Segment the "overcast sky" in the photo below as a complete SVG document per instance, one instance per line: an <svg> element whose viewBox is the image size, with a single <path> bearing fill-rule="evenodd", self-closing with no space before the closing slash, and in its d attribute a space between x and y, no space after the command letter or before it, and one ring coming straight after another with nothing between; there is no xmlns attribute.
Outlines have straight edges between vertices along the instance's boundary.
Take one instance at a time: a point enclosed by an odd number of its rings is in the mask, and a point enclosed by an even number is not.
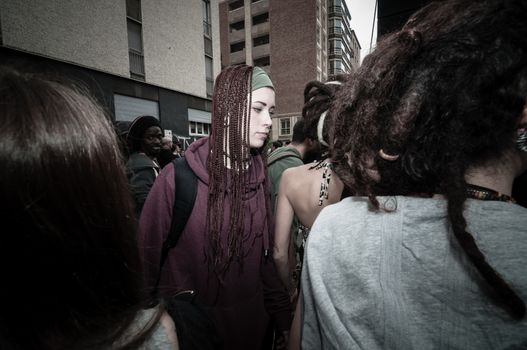
<svg viewBox="0 0 527 350"><path fill-rule="evenodd" d="M351 16L351 28L355 31L361 47L361 61L369 52L372 29L375 7L375 0L346 0L347 5ZM375 47L377 25L375 22L375 29L374 31L372 47Z"/></svg>

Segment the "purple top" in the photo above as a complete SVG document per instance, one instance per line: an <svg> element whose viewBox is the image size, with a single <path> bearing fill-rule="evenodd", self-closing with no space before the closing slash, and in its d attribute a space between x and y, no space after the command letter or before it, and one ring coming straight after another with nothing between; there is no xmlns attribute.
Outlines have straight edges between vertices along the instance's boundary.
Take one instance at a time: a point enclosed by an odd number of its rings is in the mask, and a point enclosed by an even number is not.
<svg viewBox="0 0 527 350"><path fill-rule="evenodd" d="M272 256L264 257L264 250L267 246L268 223L266 216L264 183L265 179L264 165L260 156L253 156L248 172L245 208L245 228L246 236L243 243L244 257L242 266L234 261L220 283L215 274L211 271L205 255L209 242L206 229L207 199L209 176L206 164L210 152L208 138L203 138L191 144L185 155L187 162L198 178L196 198L194 208L177 244L170 252L161 274L159 289L160 295L170 295L183 290L196 290L198 302L210 308L219 334L222 338L225 349L260 349L269 321L269 315L274 317L278 329L284 331L290 328L291 308L288 294L278 277ZM159 268L161 247L168 234L170 228L175 190L173 165L169 164L163 170L156 180L145 203L140 220L140 242L145 264L147 282L150 287L155 284ZM224 248L227 244L227 231L230 208L230 195L227 191L225 195L224 219L221 237Z"/></svg>

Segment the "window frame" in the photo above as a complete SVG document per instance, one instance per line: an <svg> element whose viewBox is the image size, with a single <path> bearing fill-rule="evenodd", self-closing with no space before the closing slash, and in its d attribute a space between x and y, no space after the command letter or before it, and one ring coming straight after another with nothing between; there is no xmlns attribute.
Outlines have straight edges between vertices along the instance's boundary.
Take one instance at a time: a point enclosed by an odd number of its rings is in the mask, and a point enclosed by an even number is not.
<svg viewBox="0 0 527 350"><path fill-rule="evenodd" d="M209 123L199 122L193 121L189 121L189 136L198 136L202 137L209 136L210 134L211 128L211 124Z"/></svg>
<svg viewBox="0 0 527 350"><path fill-rule="evenodd" d="M290 136L291 134L291 118L289 117L284 117L279 119L279 136ZM288 125L289 126L284 126L283 123L287 123ZM286 130L288 130L288 132L283 132Z"/></svg>

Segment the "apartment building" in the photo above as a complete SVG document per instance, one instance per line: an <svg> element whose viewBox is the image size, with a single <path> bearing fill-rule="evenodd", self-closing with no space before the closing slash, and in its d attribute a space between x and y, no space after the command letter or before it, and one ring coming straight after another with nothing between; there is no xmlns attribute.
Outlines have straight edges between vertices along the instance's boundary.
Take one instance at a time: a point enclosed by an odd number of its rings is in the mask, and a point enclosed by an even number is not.
<svg viewBox="0 0 527 350"><path fill-rule="evenodd" d="M273 118L272 140L291 140L293 126L300 117L303 104L303 91L306 83L312 80L327 80L331 74L350 72L357 67L360 61L360 46L349 24L351 17L344 1L331 0L222 0L219 5L221 52L221 66L243 63L260 66L270 73L276 89L276 112Z"/></svg>
<svg viewBox="0 0 527 350"><path fill-rule="evenodd" d="M345 0L328 0L328 11L329 55L329 74L332 75L353 72L357 70L360 64L360 51L361 47L355 34L350 25L351 16Z"/></svg>
<svg viewBox="0 0 527 350"><path fill-rule="evenodd" d="M139 115L152 115L159 119L167 135L178 136L186 146L196 138L209 134L210 128L210 117L213 80L220 70L219 14L217 0L188 1L184 0L129 0L123 1L85 0L1 0L0 5L0 63L10 63L23 69L60 75L67 79L88 87L109 113L115 123L128 123Z"/></svg>

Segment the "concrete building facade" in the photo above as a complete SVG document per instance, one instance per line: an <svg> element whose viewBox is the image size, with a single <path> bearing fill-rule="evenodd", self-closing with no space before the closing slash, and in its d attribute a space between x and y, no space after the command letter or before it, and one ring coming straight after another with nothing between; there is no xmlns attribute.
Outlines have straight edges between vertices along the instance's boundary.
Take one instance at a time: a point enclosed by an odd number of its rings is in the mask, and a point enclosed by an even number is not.
<svg viewBox="0 0 527 350"><path fill-rule="evenodd" d="M150 114L159 118L166 133L181 137L187 143L210 132L210 116L213 79L221 70L220 53L218 0L189 1L181 0L137 0L115 1L51 0L41 1L19 0L3 0L0 4L0 63L9 63L27 70L48 71L65 77L89 88L108 111L114 122L129 122L140 114Z"/></svg>
<svg viewBox="0 0 527 350"><path fill-rule="evenodd" d="M344 16L344 11L337 12L337 5L330 0L220 0L219 8L222 66L243 63L260 66L269 72L274 83L276 92L276 112L273 118L272 140L291 140L293 126L300 117L303 104L303 91L307 82L314 80L326 81L331 74L351 72L356 67L351 64L350 58L355 56L360 63L360 45L353 34L356 45L345 43L341 45L341 52L337 55L329 56L331 39L343 41L343 37L351 41L350 19L345 2L346 20L335 20ZM344 62L337 67L342 67L340 71L330 70L328 66L338 60ZM332 37L329 32L339 27L340 32ZM336 19L329 25L330 10ZM352 54L347 51L354 49L358 50Z"/></svg>

